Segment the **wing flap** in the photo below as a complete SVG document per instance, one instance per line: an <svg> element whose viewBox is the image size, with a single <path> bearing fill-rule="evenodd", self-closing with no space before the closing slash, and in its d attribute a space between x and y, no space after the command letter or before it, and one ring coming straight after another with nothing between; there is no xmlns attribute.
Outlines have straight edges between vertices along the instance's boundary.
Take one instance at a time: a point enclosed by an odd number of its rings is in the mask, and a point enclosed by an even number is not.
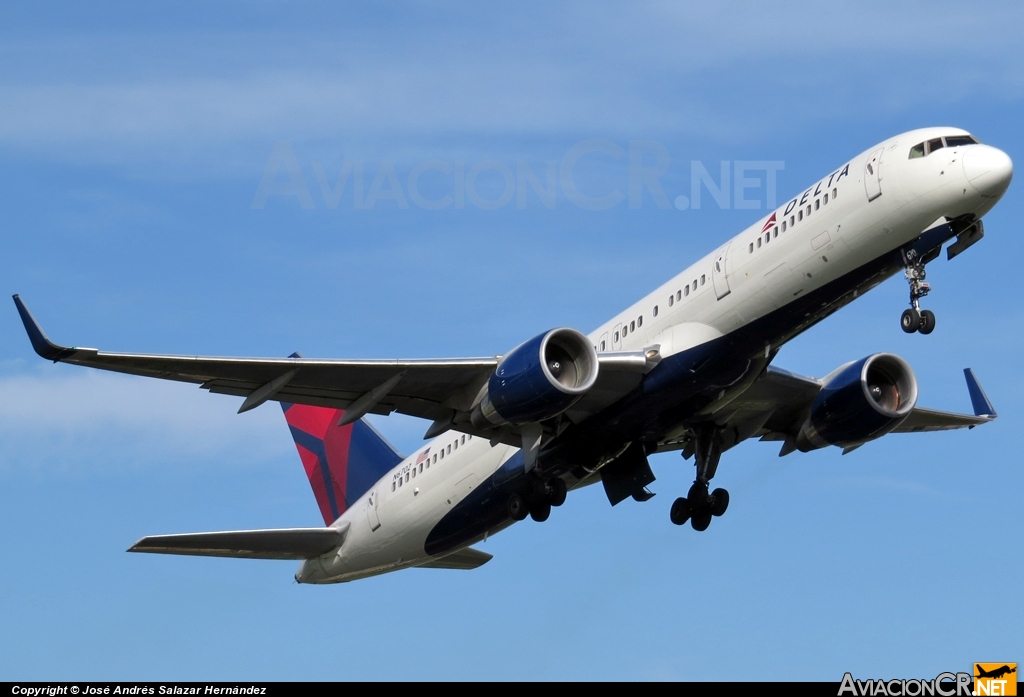
<svg viewBox="0 0 1024 697"><path fill-rule="evenodd" d="M343 527L272 529L212 532L148 536L141 539L126 551L133 552L260 559L301 560L314 558L341 546L349 527L346 523Z"/></svg>
<svg viewBox="0 0 1024 697"><path fill-rule="evenodd" d="M419 565L419 568L454 569L469 570L478 568L492 559L493 555L471 548L466 548L432 561Z"/></svg>

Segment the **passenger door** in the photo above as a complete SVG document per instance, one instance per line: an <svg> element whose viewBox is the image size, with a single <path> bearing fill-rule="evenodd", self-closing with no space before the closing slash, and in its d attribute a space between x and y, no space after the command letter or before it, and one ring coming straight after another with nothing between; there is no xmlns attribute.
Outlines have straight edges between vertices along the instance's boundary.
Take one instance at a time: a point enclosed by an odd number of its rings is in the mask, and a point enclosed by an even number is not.
<svg viewBox="0 0 1024 697"><path fill-rule="evenodd" d="M866 193L868 201L872 201L881 195L881 160L884 149L880 147L869 155L865 165L864 178Z"/></svg>
<svg viewBox="0 0 1024 697"><path fill-rule="evenodd" d="M728 244L717 252L713 263L712 276L714 286L717 298L721 299L730 293L727 272L727 253L730 245Z"/></svg>
<svg viewBox="0 0 1024 697"><path fill-rule="evenodd" d="M378 512L379 484L378 486L374 488L369 497L367 504L367 516L372 532L379 528L381 524L379 519Z"/></svg>

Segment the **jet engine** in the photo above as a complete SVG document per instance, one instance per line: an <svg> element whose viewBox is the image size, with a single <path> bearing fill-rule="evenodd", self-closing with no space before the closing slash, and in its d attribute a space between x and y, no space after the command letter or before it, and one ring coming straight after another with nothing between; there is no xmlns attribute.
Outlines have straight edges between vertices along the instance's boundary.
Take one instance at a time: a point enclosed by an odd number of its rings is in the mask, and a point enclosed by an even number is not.
<svg viewBox="0 0 1024 697"><path fill-rule="evenodd" d="M513 349L502 358L472 412L472 422L482 429L505 423L524 424L537 422L556 416L569 408L593 386L598 376L598 360L596 350L585 335L573 329L561 328L543 333Z"/></svg>
<svg viewBox="0 0 1024 697"><path fill-rule="evenodd" d="M827 377L821 390L812 403L809 414L797 435L796 444L798 449L805 452L830 445L847 447L878 438L895 428L907 417L915 406L918 394L917 381L909 365L901 358L893 354L879 353L842 366Z"/></svg>

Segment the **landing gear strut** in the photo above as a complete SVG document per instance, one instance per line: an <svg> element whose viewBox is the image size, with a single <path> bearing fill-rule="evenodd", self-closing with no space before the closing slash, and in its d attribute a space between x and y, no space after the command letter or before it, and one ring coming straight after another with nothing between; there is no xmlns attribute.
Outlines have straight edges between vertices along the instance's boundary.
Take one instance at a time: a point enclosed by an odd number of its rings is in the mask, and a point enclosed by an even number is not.
<svg viewBox="0 0 1024 697"><path fill-rule="evenodd" d="M911 308L904 311L901 317L901 327L905 333L919 332L928 335L934 330L936 322L934 313L929 310L920 310L919 301L931 291L930 284L925 281L926 276L925 263L917 252L913 249L904 251L905 275L910 287L910 302Z"/></svg>
<svg viewBox="0 0 1024 697"><path fill-rule="evenodd" d="M724 488L717 488L710 493L708 484L716 472L722 449L720 435L713 426L695 428L695 442L694 453L696 457L697 476L686 497L677 498L670 509L670 520L677 525L683 525L689 520L694 530L701 531L706 530L710 524L712 517L722 516L728 508L729 494Z"/></svg>

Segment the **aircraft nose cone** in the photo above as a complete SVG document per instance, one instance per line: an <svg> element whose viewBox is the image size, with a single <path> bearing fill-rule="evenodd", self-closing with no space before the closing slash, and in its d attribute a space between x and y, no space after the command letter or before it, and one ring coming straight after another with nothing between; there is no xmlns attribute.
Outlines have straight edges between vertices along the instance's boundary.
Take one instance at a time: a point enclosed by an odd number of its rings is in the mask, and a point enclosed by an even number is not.
<svg viewBox="0 0 1024 697"><path fill-rule="evenodd" d="M1002 151L991 146L979 145L968 148L963 157L963 166L965 174L972 187L985 197L998 198L1006 191L1013 174L1013 166L1010 157Z"/></svg>

